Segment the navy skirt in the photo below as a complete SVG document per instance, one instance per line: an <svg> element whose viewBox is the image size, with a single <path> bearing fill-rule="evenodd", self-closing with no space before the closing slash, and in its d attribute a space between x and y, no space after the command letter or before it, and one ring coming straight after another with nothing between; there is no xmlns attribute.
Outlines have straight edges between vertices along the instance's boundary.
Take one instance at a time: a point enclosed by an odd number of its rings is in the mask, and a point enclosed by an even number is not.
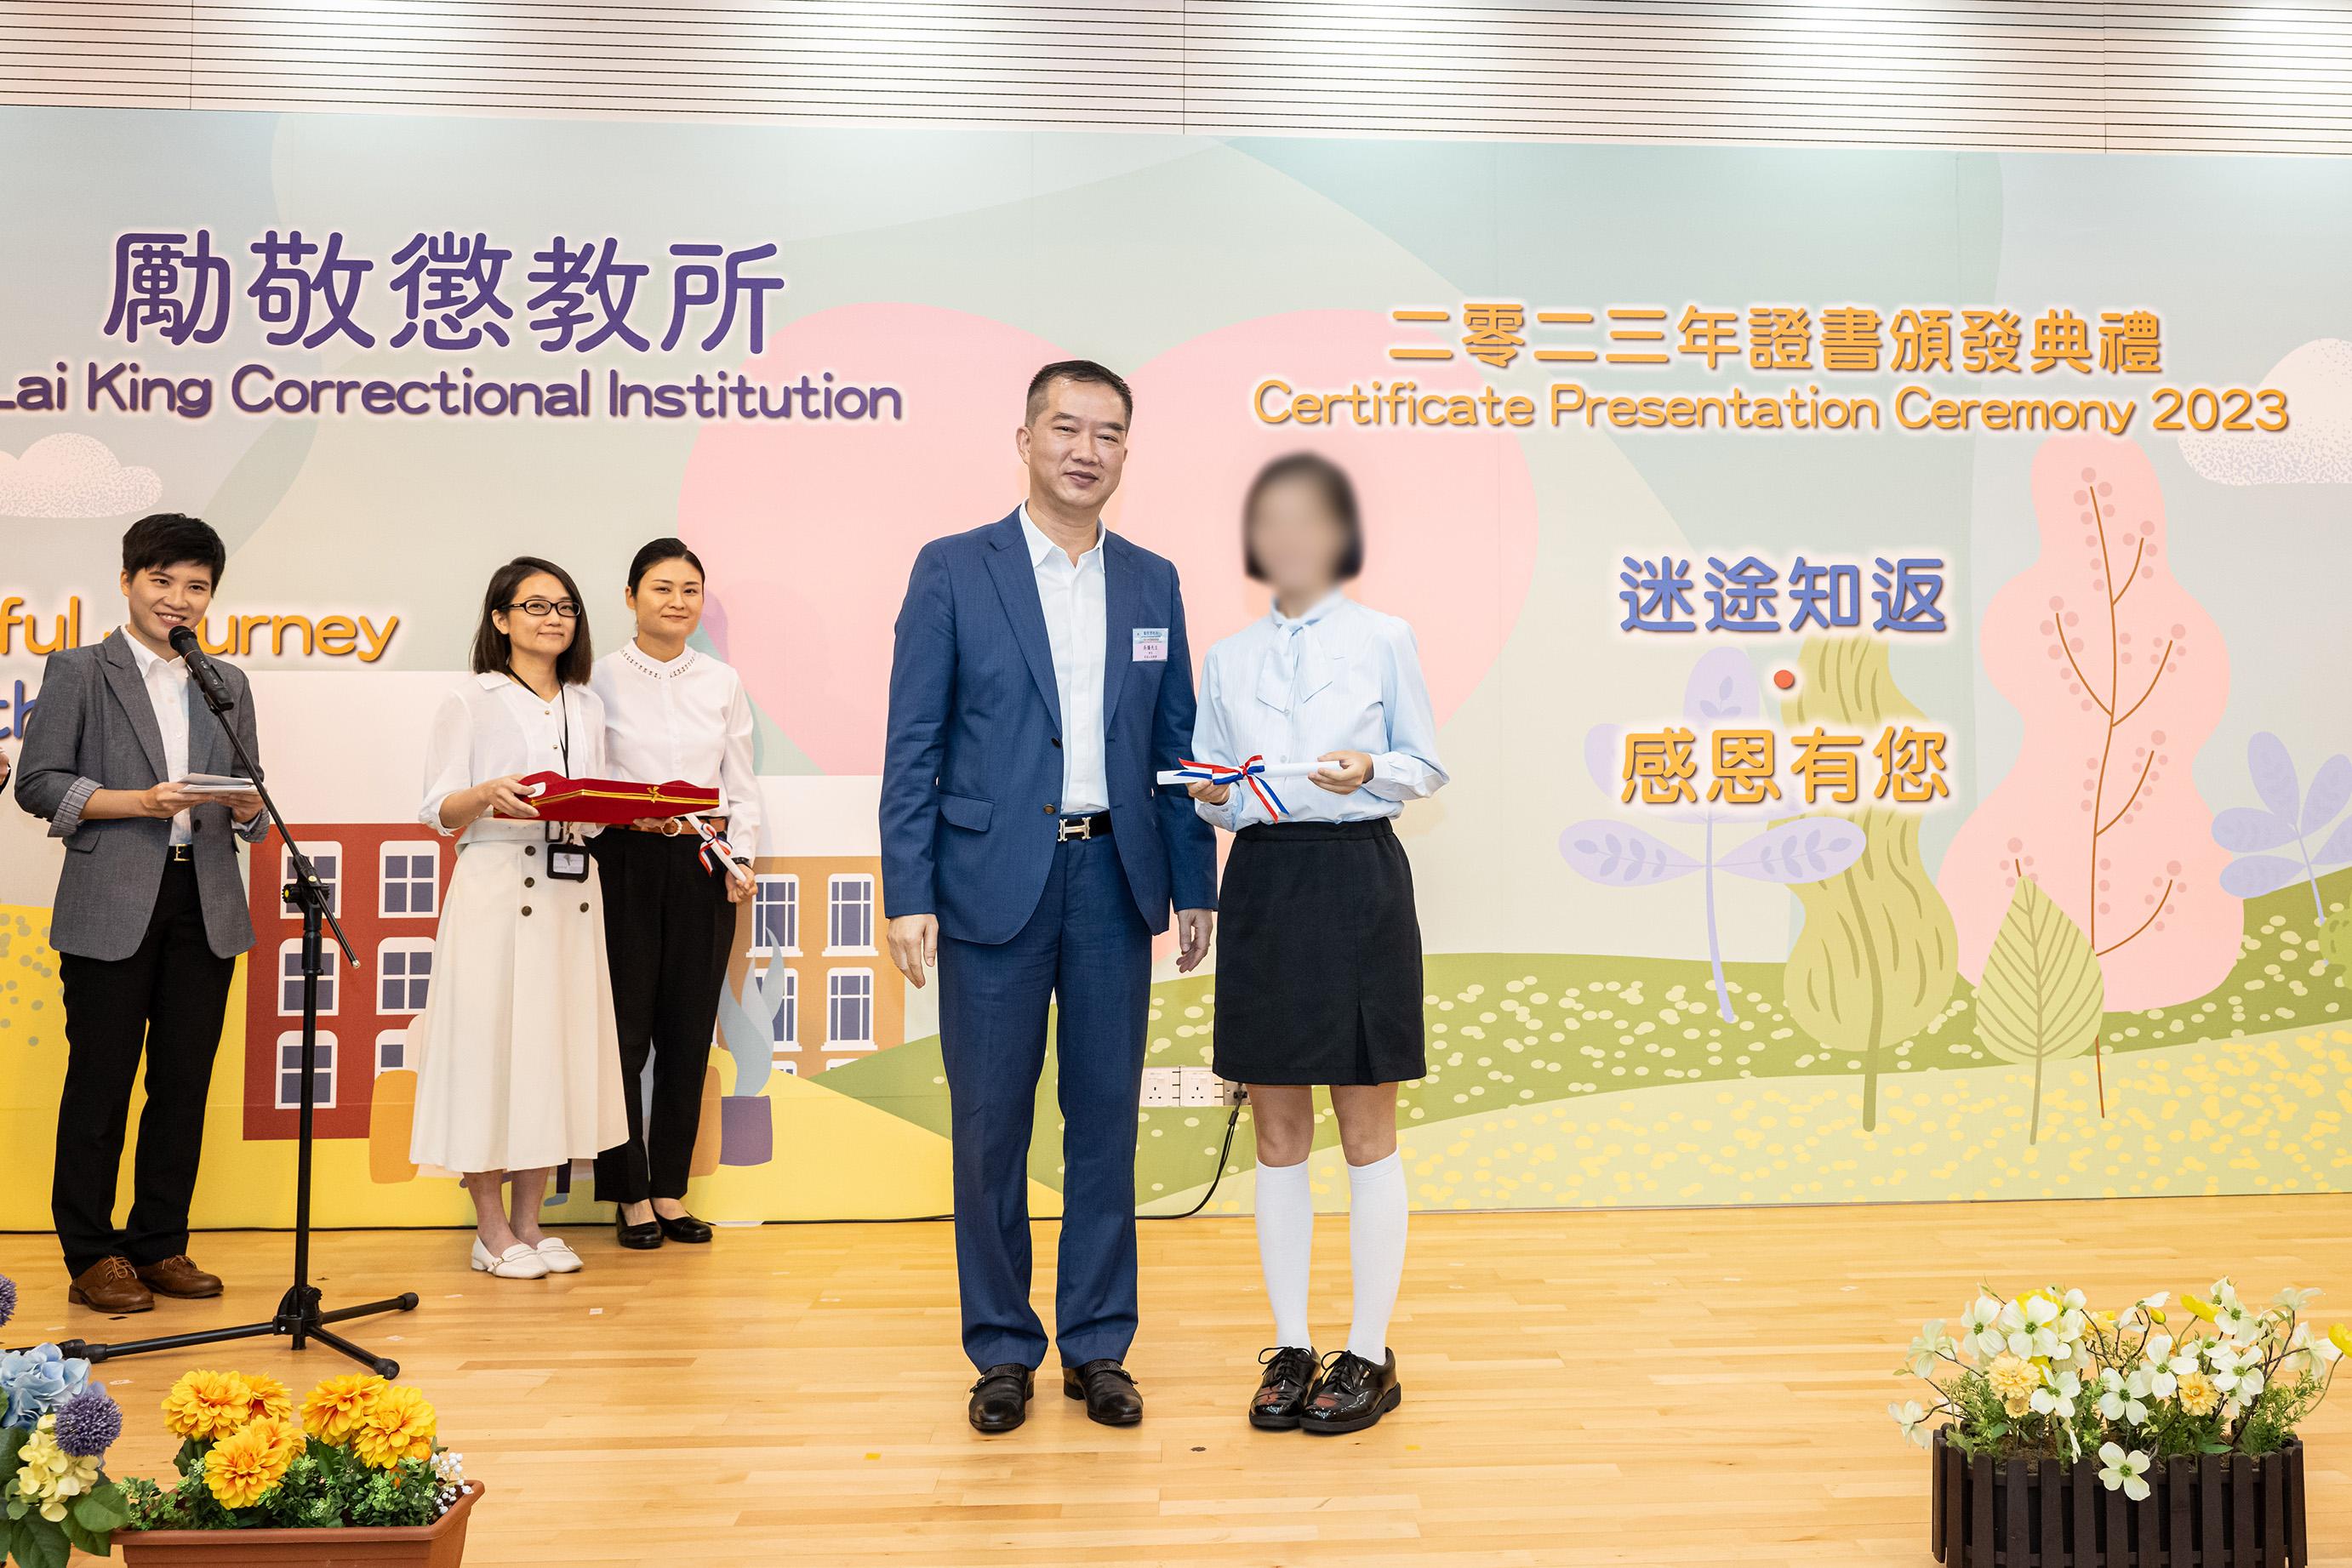
<svg viewBox="0 0 2352 1568"><path fill-rule="evenodd" d="M1235 836L1220 888L1214 993L1213 1060L1216 1073L1230 1082L1282 1084L1372 1084L1415 1080L1425 1074L1422 952L1409 859L1388 818L1355 822L1281 822L1251 826Z"/></svg>

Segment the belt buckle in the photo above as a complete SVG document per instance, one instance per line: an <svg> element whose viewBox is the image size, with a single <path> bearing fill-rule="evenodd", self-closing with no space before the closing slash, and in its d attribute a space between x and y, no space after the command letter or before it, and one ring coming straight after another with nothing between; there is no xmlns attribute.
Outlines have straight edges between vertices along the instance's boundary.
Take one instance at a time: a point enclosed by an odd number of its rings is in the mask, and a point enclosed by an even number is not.
<svg viewBox="0 0 2352 1568"><path fill-rule="evenodd" d="M1062 818L1058 822L1057 841L1064 842L1091 839L1092 835L1092 817Z"/></svg>

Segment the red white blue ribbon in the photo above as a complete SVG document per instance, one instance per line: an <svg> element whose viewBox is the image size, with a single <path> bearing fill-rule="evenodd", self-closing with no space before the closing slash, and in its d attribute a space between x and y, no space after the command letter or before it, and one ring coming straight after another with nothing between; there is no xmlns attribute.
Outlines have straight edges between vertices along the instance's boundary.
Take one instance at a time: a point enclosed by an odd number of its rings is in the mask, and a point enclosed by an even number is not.
<svg viewBox="0 0 2352 1568"><path fill-rule="evenodd" d="M698 857L708 873L721 873L748 886L752 881L745 869L736 862L729 841L697 813L681 813L702 841L698 852Z"/></svg>
<svg viewBox="0 0 2352 1568"><path fill-rule="evenodd" d="M1240 765L1236 766L1180 758L1180 768L1173 770L1176 780L1225 784L1244 783L1265 807L1272 818L1278 820L1287 813L1266 782L1267 768L1261 754L1255 755Z"/></svg>

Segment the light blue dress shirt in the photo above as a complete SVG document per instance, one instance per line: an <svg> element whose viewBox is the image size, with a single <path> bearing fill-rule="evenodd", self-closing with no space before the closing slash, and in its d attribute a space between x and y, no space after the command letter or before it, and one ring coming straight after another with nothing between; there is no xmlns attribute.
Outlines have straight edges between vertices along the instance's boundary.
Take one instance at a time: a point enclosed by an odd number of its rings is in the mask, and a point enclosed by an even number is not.
<svg viewBox="0 0 2352 1568"><path fill-rule="evenodd" d="M1347 795L1335 794L1303 778L1261 780L1286 807L1286 821L1356 821L1399 815L1404 800L1427 797L1448 781L1436 748L1436 723L1411 628L1403 620L1366 608L1338 591L1295 621L1272 609L1267 616L1212 646L1206 657L1191 758L1237 767L1255 755L1267 761L1309 761L1335 750L1360 751L1374 759L1371 779ZM1198 815L1229 831L1274 820L1246 783L1234 785L1223 807L1195 801Z"/></svg>

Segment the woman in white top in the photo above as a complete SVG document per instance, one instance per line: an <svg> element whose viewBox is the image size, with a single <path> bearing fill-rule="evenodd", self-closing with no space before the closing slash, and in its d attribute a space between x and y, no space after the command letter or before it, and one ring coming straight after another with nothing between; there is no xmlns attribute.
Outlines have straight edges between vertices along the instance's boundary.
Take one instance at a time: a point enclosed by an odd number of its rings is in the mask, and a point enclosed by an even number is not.
<svg viewBox="0 0 2352 1568"><path fill-rule="evenodd" d="M1368 1427L1402 1400L1397 1364L1385 1337L1401 1281L1409 1198L1395 1138L1397 1083L1425 1073L1421 946L1409 861L1391 825L1407 800L1429 796L1448 780L1437 757L1434 717L1408 624L1349 600L1339 586L1360 572L1364 549L1354 492L1343 471L1320 456L1300 453L1271 463L1254 480L1244 507L1245 570L1274 590L1270 614L1209 649L1205 663L1192 757L1206 763L1321 762L1306 779L1261 780L1281 818L1249 783L1189 785L1202 817L1236 834L1220 889L1214 1023L1215 1071L1248 1087L1256 1146L1256 1225L1276 1333L1248 1416L1259 1427L1338 1433ZM1346 1347L1319 1370L1306 1322L1314 1218L1307 1163L1315 1137L1315 1084L1328 1084L1350 1182L1354 1316Z"/></svg>
<svg viewBox="0 0 2352 1568"><path fill-rule="evenodd" d="M587 684L592 655L576 587L560 566L527 556L502 566L490 579L472 653L473 674L441 704L428 742L421 821L443 834L459 833L457 860L440 921L434 982L408 1038L419 1065L411 1157L418 1166L461 1175L478 1210L472 1267L499 1278L533 1279L578 1270L582 1260L563 1240L542 1232L538 1218L551 1168L620 1144L627 1132L598 883L580 827L539 821L521 779L537 772L598 778L604 769L604 713ZM511 1182L511 1211L501 1201L501 1186Z"/></svg>
<svg viewBox="0 0 2352 1568"><path fill-rule="evenodd" d="M699 1122L709 1047L736 931L736 909L752 887L747 874L757 842L760 800L753 768L753 717L743 683L732 668L687 643L700 623L704 602L703 564L683 540L665 537L643 546L630 566L625 601L636 622L634 641L595 663L591 686L604 706L606 751L615 778L650 785L678 781L719 789L719 805L705 820L727 840L732 865L706 851L701 837L677 818L644 821L600 836L593 846L604 888L605 928L625 1083L635 1086L652 1061L650 1109L635 1092L627 1095L628 1138L598 1158L596 1196L615 1204L619 1244L644 1250L672 1241L707 1244L713 1231L684 1207Z"/></svg>

